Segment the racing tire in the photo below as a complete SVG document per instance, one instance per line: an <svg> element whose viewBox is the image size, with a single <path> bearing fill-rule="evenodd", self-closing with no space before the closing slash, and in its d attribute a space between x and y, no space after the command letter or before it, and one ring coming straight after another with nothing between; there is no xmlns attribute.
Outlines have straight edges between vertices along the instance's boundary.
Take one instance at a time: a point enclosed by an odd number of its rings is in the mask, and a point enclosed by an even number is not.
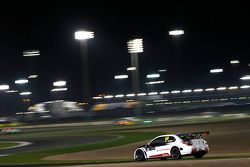
<svg viewBox="0 0 250 167"><path fill-rule="evenodd" d="M194 154L194 157L198 159L200 159L205 155L203 154Z"/></svg>
<svg viewBox="0 0 250 167"><path fill-rule="evenodd" d="M167 157L161 157L160 160L167 160Z"/></svg>
<svg viewBox="0 0 250 167"><path fill-rule="evenodd" d="M137 150L135 156L136 154L136 160L139 161L145 161L145 157L143 151L141 150Z"/></svg>
<svg viewBox="0 0 250 167"><path fill-rule="evenodd" d="M173 147L171 150L171 157L174 159L181 159L181 155L180 151L177 147Z"/></svg>

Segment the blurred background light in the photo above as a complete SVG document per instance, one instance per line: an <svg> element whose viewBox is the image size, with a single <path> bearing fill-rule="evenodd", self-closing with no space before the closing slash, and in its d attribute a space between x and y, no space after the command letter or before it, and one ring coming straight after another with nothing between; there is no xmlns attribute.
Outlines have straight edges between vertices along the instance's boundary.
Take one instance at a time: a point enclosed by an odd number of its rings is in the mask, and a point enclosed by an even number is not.
<svg viewBox="0 0 250 167"><path fill-rule="evenodd" d="M184 34L184 30L171 30L173 31L169 31L169 35L173 36L177 36L182 35Z"/></svg>
<svg viewBox="0 0 250 167"><path fill-rule="evenodd" d="M53 82L53 86L58 87L65 86L66 85L66 81L55 81L57 82Z"/></svg>
<svg viewBox="0 0 250 167"><path fill-rule="evenodd" d="M128 78L128 75L117 75L113 78L116 79L124 79Z"/></svg>
<svg viewBox="0 0 250 167"><path fill-rule="evenodd" d="M82 40L94 38L94 32L88 31L79 31L75 32L75 39L78 40Z"/></svg>
<svg viewBox="0 0 250 167"><path fill-rule="evenodd" d="M134 39L132 40L131 40L127 42L128 52L131 53L142 53L143 51L143 40L141 39Z"/></svg>
<svg viewBox="0 0 250 167"><path fill-rule="evenodd" d="M219 73L223 72L223 69L212 69L211 68L210 73Z"/></svg>
<svg viewBox="0 0 250 167"><path fill-rule="evenodd" d="M9 85L2 84L1 86L0 84L0 90L8 90L9 89Z"/></svg>

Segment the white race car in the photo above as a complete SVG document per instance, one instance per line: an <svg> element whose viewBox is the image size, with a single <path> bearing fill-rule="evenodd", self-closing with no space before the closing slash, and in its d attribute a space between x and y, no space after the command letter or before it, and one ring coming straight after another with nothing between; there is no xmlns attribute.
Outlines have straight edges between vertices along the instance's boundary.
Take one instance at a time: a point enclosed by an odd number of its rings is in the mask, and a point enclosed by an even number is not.
<svg viewBox="0 0 250 167"><path fill-rule="evenodd" d="M183 134L185 133L175 134L168 134L159 136L150 141L147 145L144 145L137 148L134 152L134 159L139 161L143 161L147 159L155 158L159 158L162 160L164 160L168 158L166 157L170 157L174 159L181 159L182 156L193 156L196 158L202 158L209 151L209 147L206 141L201 137L206 136L210 133L208 132L197 132L193 133L189 133Z"/></svg>

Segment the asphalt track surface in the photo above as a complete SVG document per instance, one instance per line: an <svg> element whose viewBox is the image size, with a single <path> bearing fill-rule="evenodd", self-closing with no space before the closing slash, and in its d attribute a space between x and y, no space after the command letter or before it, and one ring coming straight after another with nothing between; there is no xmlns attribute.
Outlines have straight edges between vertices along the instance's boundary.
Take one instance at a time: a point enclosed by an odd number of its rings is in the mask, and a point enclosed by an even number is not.
<svg viewBox="0 0 250 167"><path fill-rule="evenodd" d="M37 136L31 137L24 137L18 138L18 133L17 135L8 139L4 136L5 137L0 136L0 141L24 141L32 143L30 145L22 147L7 149L0 150L0 155L3 155L17 153L31 151L35 151L47 149L65 147L75 146L77 145L90 143L99 142L105 140L114 139L114 136L106 135L78 135L78 134L67 136L57 136L59 137L53 136L49 136L41 137Z"/></svg>
<svg viewBox="0 0 250 167"><path fill-rule="evenodd" d="M126 163L106 164L102 164L84 165L76 165L73 167L164 167L162 166L171 167L220 167L224 166L229 167L249 167L250 165L250 158L237 158L233 159L223 159L203 160L187 160L163 161L156 161L136 162Z"/></svg>

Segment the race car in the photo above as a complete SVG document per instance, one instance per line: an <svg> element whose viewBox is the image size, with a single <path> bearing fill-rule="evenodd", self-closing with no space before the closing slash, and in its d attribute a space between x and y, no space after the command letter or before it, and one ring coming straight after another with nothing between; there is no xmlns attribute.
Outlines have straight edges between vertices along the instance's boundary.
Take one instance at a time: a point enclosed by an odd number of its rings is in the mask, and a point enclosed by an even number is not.
<svg viewBox="0 0 250 167"><path fill-rule="evenodd" d="M141 119L134 117L125 117L123 118L122 118L113 122L114 125L130 125L145 124L151 124L153 121L150 119Z"/></svg>
<svg viewBox="0 0 250 167"><path fill-rule="evenodd" d="M192 133L187 133L169 134L158 136L156 137L152 140L146 145L140 146L134 151L134 159L138 161L143 161L147 159L160 158L161 160L165 160L169 157L175 159L181 159L182 156L193 156L196 158L202 158L209 151L209 147L207 143L208 142L203 139L203 136L207 136L210 132L196 132Z"/></svg>
<svg viewBox="0 0 250 167"><path fill-rule="evenodd" d="M114 123L112 124L117 125L134 125L138 123L139 121L140 120L134 117L125 117L123 118L122 118L118 120L114 121Z"/></svg>
<svg viewBox="0 0 250 167"><path fill-rule="evenodd" d="M1 132L3 134L13 134L20 133L20 130L12 127L6 127L2 129Z"/></svg>

